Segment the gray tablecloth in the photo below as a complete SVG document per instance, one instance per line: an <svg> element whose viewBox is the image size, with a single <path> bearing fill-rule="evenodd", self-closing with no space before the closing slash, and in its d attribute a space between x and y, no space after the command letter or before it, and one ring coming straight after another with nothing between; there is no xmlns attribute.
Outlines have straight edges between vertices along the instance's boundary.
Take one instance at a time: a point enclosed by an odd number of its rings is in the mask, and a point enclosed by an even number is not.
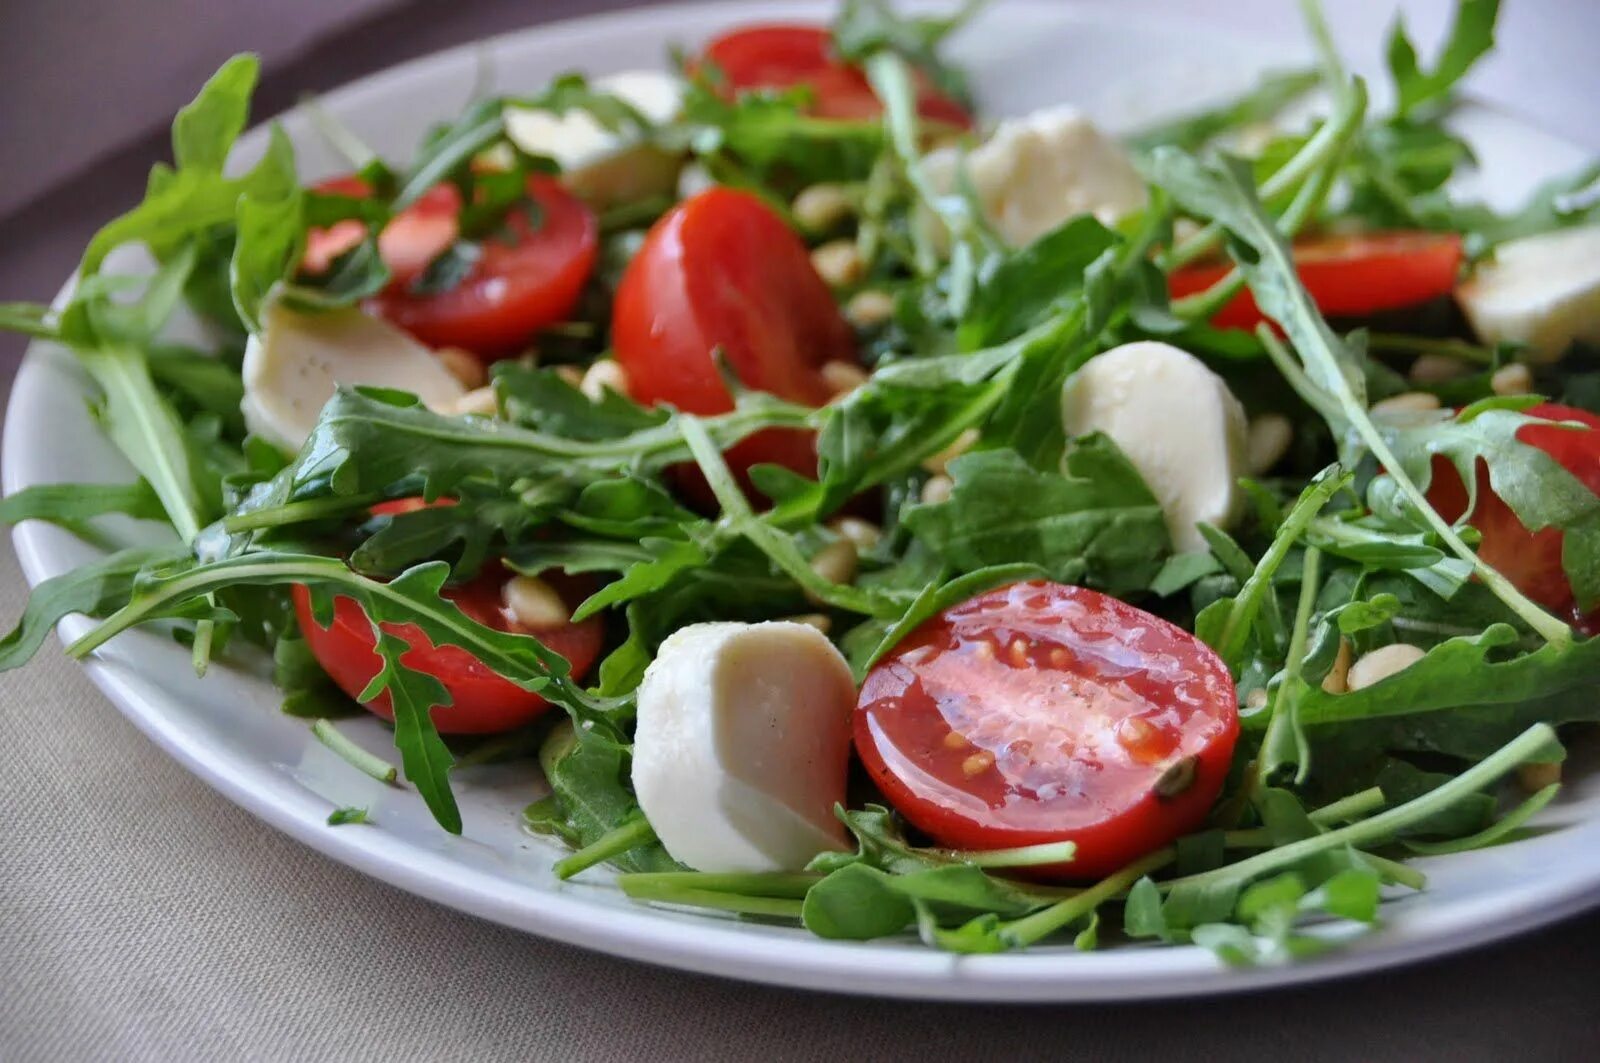
<svg viewBox="0 0 1600 1063"><path fill-rule="evenodd" d="M454 913L365 878L266 828L187 775L128 725L51 643L28 670L0 677L6 740L0 759L0 1060L254 1058L673 1059L1038 1058L1553 1059L1590 1057L1600 1030L1600 918L1589 916L1511 943L1405 971L1244 998L1135 1006L1020 1008L908 1004L774 990L661 970L555 945ZM0 298L47 296L95 224L132 196L160 141L146 136L104 157L93 169L0 224ZM270 106L417 52L585 4L491 2L400 9L280 62L263 91ZM24 587L8 546L0 550L0 620L8 624L21 608ZM110 47L89 20L82 31L94 47ZM21 98L0 82L0 108ZM181 36L183 20L162 24Z"/></svg>

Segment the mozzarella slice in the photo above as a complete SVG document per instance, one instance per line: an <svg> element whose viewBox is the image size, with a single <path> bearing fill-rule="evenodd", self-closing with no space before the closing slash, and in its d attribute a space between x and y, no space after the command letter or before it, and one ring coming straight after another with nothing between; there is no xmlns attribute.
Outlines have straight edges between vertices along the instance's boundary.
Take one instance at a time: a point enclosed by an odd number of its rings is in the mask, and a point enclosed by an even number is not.
<svg viewBox="0 0 1600 1063"><path fill-rule="evenodd" d="M288 451L297 451L311 433L320 412L339 384L381 386L412 392L431 408L444 409L467 390L427 348L385 321L353 309L302 315L275 303L265 309L260 334L250 337L241 368L245 387L242 409L249 431Z"/></svg>
<svg viewBox="0 0 1600 1063"><path fill-rule="evenodd" d="M610 131L584 110L572 110L562 114L528 108L515 108L505 111L507 135L521 150L554 159L561 166L563 182L593 204L607 205L657 194L669 194L674 190L682 157L639 142L634 131ZM666 123L676 116L682 104L683 84L675 75L653 71L634 71L593 79L592 87L622 99L652 123Z"/></svg>
<svg viewBox="0 0 1600 1063"><path fill-rule="evenodd" d="M1600 225L1568 229L1507 242L1496 249L1494 259L1479 266L1457 292L1457 300L1479 338L1488 343L1510 341L1528 344L1527 359L1547 363L1559 359L1574 339L1600 344Z"/></svg>
<svg viewBox="0 0 1600 1063"><path fill-rule="evenodd" d="M1241 405L1221 379L1194 356L1169 344L1146 341L1121 345L1090 360L1067 381L1063 394L1063 426L1070 437L1097 431L1107 434L1133 463L1160 502L1174 547L1180 551L1203 550L1207 545L1195 525L1201 520L1223 528L1235 518L1242 500L1237 481L1246 468L1247 423Z"/></svg>
<svg viewBox="0 0 1600 1063"><path fill-rule="evenodd" d="M756 624L706 622L678 630L662 644L639 689L631 778L641 807L671 857L700 871L746 872L800 869L820 851L846 848L845 832L832 810L844 797L855 689L849 666L827 638L810 625L781 621Z"/></svg>
<svg viewBox="0 0 1600 1063"><path fill-rule="evenodd" d="M922 160L929 182L945 193L958 188L958 173L963 167L985 218L1008 244L1023 247L1075 215L1090 213L1108 224L1145 204L1147 191L1127 152L1071 105L1039 110L1024 117L1002 121L989 138L963 158L955 148L942 148Z"/></svg>

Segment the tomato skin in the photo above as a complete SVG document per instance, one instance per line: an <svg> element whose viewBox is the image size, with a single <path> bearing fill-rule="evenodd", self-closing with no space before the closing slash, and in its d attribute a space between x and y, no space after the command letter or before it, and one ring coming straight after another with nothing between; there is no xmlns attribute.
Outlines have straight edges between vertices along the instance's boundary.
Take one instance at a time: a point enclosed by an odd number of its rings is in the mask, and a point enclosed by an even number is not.
<svg viewBox="0 0 1600 1063"><path fill-rule="evenodd" d="M764 24L740 28L717 38L708 45L702 57L722 72L726 89L735 94L752 89L786 89L802 85L809 87L815 97L810 112L818 117L845 120L870 120L882 115L882 106L861 68L844 62L833 55L830 32L824 27L812 24ZM960 104L938 90L921 70L913 70L918 113L924 118L963 129L972 128L972 118Z"/></svg>
<svg viewBox="0 0 1600 1063"><path fill-rule="evenodd" d="M452 697L452 704L434 708L430 714L437 729L443 734L493 734L523 726L549 710L550 702L509 682L459 646L433 646L418 627L408 624L384 624L386 630L404 639L412 648L400 658L406 666L438 678ZM292 597L301 631L322 668L346 694L355 700L382 666L372 628L362 607L352 598L336 596L333 622L327 628L320 627L312 613L310 592L302 585L292 587ZM458 587L446 588L443 594L472 619L498 630L534 634L545 646L569 660L574 676L582 676L600 654L604 622L598 618L532 633L516 625L501 606L499 590L505 575L496 569ZM364 706L387 721L394 719L387 691Z"/></svg>
<svg viewBox="0 0 1600 1063"><path fill-rule="evenodd" d="M1328 236L1296 243L1292 249L1298 275L1322 312L1330 317L1361 317L1420 304L1448 294L1454 289L1464 253L1459 235L1422 232L1384 232L1349 236ZM1205 291L1231 271L1232 263L1190 265L1173 272L1169 278L1169 291L1174 299ZM1251 329L1266 320L1246 288L1211 318L1216 327Z"/></svg>
<svg viewBox="0 0 1600 1063"><path fill-rule="evenodd" d="M1047 873L1077 879L1102 877L1200 826L1224 784L1239 730L1235 687L1225 664L1192 634L1113 598L1082 588L1031 580L988 591L927 621L873 668L861 690L853 724L856 750L874 781L902 816L945 847L980 850L1071 840L1077 844L1075 859ZM1193 780L1162 797L1154 791L1164 772L1192 758Z"/></svg>
<svg viewBox="0 0 1600 1063"><path fill-rule="evenodd" d="M1589 629L1600 619L1600 609L1585 615L1579 612L1562 560L1564 533L1560 528L1546 528L1534 533L1525 527L1512 509L1492 491L1486 466L1480 461L1476 467L1477 505L1468 522L1481 533L1478 555L1536 603ZM1545 420L1578 422L1589 427L1574 429L1555 426L1525 425L1517 431L1518 441L1543 450L1594 493L1600 496L1600 416L1569 406L1547 403L1524 410L1528 416ZM1467 512L1468 496L1458 471L1446 458L1435 456L1427 499L1447 521L1456 522Z"/></svg>
<svg viewBox="0 0 1600 1063"><path fill-rule="evenodd" d="M598 221L593 212L551 176L533 175L528 180L528 196L539 207L540 223L536 229L521 208L508 213L504 225L509 235L491 236L480 242L481 255L466 277L452 289L427 296L413 293L409 287L421 272L456 240L460 193L452 184L437 185L387 224L378 237L380 254L393 276L387 288L367 304L369 308L431 347L459 347L488 359L520 351L539 330L562 321L572 312L594 267L599 247ZM366 230L362 222L349 220L309 233L301 267L312 274L327 271L334 259L360 242ZM364 180L349 176L318 183L316 191L360 197L370 193Z"/></svg>
<svg viewBox="0 0 1600 1063"><path fill-rule="evenodd" d="M731 411L734 403L710 355L720 347L730 369L746 386L799 403L819 407L831 397L819 369L829 361L856 361L854 335L814 267L804 244L775 213L752 194L716 186L681 203L657 222L623 274L614 299L611 337L616 358L626 372L630 396L644 404L667 403L687 412L704 415ZM805 430L770 429L743 440L727 453L731 467L741 472L756 463L773 462L810 476L816 472L814 436Z"/></svg>

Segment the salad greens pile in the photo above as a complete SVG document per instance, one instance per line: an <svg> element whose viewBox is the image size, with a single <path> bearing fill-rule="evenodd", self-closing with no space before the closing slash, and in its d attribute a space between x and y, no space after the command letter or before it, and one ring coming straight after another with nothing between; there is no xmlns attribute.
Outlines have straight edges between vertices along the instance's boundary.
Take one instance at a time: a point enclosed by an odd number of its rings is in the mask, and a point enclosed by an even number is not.
<svg viewBox="0 0 1600 1063"><path fill-rule="evenodd" d="M1562 758L1556 726L1599 719L1600 639L1583 639L1476 556L1474 530L1443 519L1426 498L1436 456L1472 480L1479 465L1523 525L1564 531L1564 568L1582 610L1600 607L1600 500L1545 452L1517 439L1534 398L1495 396L1488 375L1512 353L1452 339L1335 329L1296 279L1287 240L1300 230L1357 225L1461 232L1477 257L1505 239L1600 218L1600 202L1582 203L1600 168L1551 182L1511 215L1452 199L1447 183L1473 156L1447 124L1457 84L1493 45L1495 0L1462 0L1443 52L1427 64L1397 21L1386 51L1395 104L1377 114L1308 4L1321 68L1271 76L1243 99L1146 131L1129 142L1152 192L1146 208L1112 226L1082 215L1020 249L1001 243L964 189L940 191L925 173L913 71L962 101L970 88L937 50L978 4L949 19L899 18L883 2L852 0L832 26L837 52L861 65L884 106L882 120L814 117L806 89L720 94L713 68L692 69L681 117L660 125L573 74L533 97L487 96L427 136L407 166L380 159L319 111L318 120L373 194L359 197L303 187L289 139L276 124L248 170L227 169L259 72L252 56L230 59L172 123L172 165L152 169L143 201L93 237L65 306L0 305L0 325L69 347L91 383L93 415L141 478L126 487L63 484L28 488L0 502L0 520L47 520L91 537L108 514L172 525L171 547L124 549L40 585L0 649L0 668L20 667L66 614L101 621L66 651L80 659L128 628L160 620L191 646L196 671L238 653L270 651L286 709L368 774L394 780L396 768L350 744L328 721L355 708L321 672L295 625L287 590L304 585L323 624L340 596L357 601L373 623L382 668L362 698L389 697L400 772L447 832L463 829L451 778L489 759L538 759L552 793L528 807L525 824L578 850L556 867L563 877L609 862L630 897L800 923L824 938L866 939L913 930L929 945L965 953L1020 948L1070 931L1081 949L1109 934L1206 945L1228 963L1276 962L1321 950L1341 935L1306 930L1308 921L1374 924L1385 888L1421 889L1423 873L1394 859L1507 841L1556 792L1550 785L1502 815L1494 784L1521 763ZM1206 827L1094 884L1064 888L1010 875L1070 858L1070 845L963 854L924 846L875 798L838 810L858 849L820 855L806 872L728 875L682 870L656 841L627 784L634 693L661 640L689 622L824 614L858 677L924 619L986 588L1034 576L1106 590L1198 633L1237 678L1244 731L1228 786ZM867 382L818 410L738 386L732 412L703 417L584 393L560 370L602 358L616 274L671 198L614 204L601 213L601 265L573 321L537 340L538 357L493 366L499 417L442 415L391 389L341 388L292 459L247 433L240 411L242 346L273 299L307 312L357 305L391 282L374 234L441 181L462 191L458 238L414 283L438 292L458 284L510 209L525 209L526 176L560 169L507 137L512 107L575 110L690 159L716 182L752 190L788 217L797 191L824 180L847 190L866 276L837 295L873 290L893 297L892 316L858 329ZM1132 339L1162 339L1197 354L1226 379L1251 414L1284 413L1301 431L1275 475L1245 484L1253 512L1233 533L1206 526L1207 551L1174 553L1155 494L1109 437L1067 438L1059 409L1065 379L1100 352ZM589 686L536 639L478 624L441 593L497 558L515 573L585 576L595 589L573 617L605 616L609 649ZM473 744L439 736L429 715L449 698L440 680L406 665L405 623L563 709L561 723ZM1444 343L1483 369L1428 388L1458 412L1398 425L1370 413L1373 401L1416 387L1399 370L1419 352ZM749 474L768 506L753 505L722 458L729 446L771 427L818 433L816 477L760 465ZM830 521L860 496L882 500L882 533L847 583L818 574L809 561L841 534ZM1348 655L1399 642L1425 651L1415 664L1379 685L1331 694L1322 682ZM368 234L321 276L299 273L308 233L353 218ZM1170 300L1166 272L1219 252L1235 269L1209 293ZM1241 136L1320 88L1327 112L1240 155ZM1278 328L1224 332L1206 322L1243 285ZM697 464L718 504L707 513L679 500L669 469ZM210 326L211 350L169 340L162 329L182 303ZM1600 389L1547 367L1536 382L1594 410ZM946 497L925 497L929 461L963 442ZM133 242L148 249L152 270L110 273L111 252ZM374 503L418 497L457 504L372 517ZM363 809L338 809L329 823L363 823Z"/></svg>

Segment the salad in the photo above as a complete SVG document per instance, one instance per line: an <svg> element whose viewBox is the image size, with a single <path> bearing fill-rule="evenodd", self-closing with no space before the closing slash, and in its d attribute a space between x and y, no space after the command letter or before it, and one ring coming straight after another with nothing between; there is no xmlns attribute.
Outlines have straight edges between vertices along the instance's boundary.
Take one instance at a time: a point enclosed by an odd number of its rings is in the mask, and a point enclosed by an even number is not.
<svg viewBox="0 0 1600 1063"><path fill-rule="evenodd" d="M1563 743L1600 714L1600 275L1600 166L1550 182L1510 214L1452 197L1450 178L1474 160L1447 122L1457 84L1492 46L1495 1L1463 0L1439 57L1422 59L1399 22L1386 46L1392 103L1377 107L1334 50L1315 2L1305 4L1319 68L1270 75L1246 96L1119 141L1069 105L989 119L939 47L979 5L948 18L900 17L880 0L846 0L832 24L738 26L662 71L558 79L528 95L480 95L456 121L428 130L409 163L379 157L313 103L305 105L348 172L306 184L279 126L250 166L227 166L258 76L252 56L230 59L173 122L173 164L154 167L142 202L94 236L64 306L0 305L0 324L68 347L92 384L94 416L140 476L131 484L34 486L0 501L4 520L48 520L91 537L107 515L170 524L170 545L124 549L37 586L0 659L20 667L72 612L99 622L66 650L79 659L135 625L158 624L191 648L194 670L270 652L284 708L360 771L415 791L445 832L463 830L452 787L490 760L526 768L525 828L564 843L562 879L609 864L616 887L642 902L795 923L824 938L862 940L907 933L955 953L1131 939L1200 943L1235 965L1314 954L1427 880L1407 859L1506 843L1559 791ZM356 745L334 721L368 711L392 723L396 764ZM204 344L165 328L181 303L204 324ZM340 808L329 825L360 830L366 809Z"/></svg>

